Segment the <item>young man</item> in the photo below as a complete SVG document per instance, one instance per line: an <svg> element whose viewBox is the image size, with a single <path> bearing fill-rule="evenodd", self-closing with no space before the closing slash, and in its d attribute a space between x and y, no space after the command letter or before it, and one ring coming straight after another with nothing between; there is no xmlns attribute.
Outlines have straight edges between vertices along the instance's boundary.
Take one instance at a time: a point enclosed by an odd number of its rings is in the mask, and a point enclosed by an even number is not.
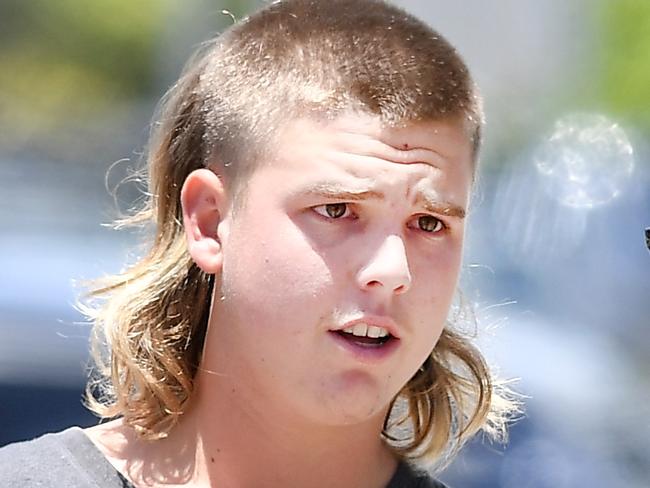
<svg viewBox="0 0 650 488"><path fill-rule="evenodd" d="M224 32L191 63L163 106L149 156L150 201L130 222L154 225L150 253L122 274L105 280L92 294L102 299L90 313L110 352L104 363L98 350L99 377L89 390L89 406L109 421L87 430L74 429L4 449L0 462L15 486L38 486L382 487L441 486L411 466L420 458L444 463L477 429L499 435L513 405L496 390L482 357L447 320L460 271L465 222L476 164L482 118L478 95L462 59L446 41L419 20L390 5L375 0L287 0L274 3ZM11 456L24 458L23 464L6 467Z"/></svg>

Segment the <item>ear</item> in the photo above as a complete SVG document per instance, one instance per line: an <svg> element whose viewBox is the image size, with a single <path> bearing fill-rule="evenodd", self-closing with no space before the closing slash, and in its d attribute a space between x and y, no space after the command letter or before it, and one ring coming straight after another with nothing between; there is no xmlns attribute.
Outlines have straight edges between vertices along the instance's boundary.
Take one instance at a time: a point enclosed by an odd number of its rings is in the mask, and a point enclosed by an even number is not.
<svg viewBox="0 0 650 488"><path fill-rule="evenodd" d="M215 173L208 169L198 169L189 174L184 183L181 192L181 201L184 227L187 241L188 250L194 262L205 272L209 274L216 274L222 269L223 255L219 227L225 225L223 220L228 208L224 183Z"/></svg>

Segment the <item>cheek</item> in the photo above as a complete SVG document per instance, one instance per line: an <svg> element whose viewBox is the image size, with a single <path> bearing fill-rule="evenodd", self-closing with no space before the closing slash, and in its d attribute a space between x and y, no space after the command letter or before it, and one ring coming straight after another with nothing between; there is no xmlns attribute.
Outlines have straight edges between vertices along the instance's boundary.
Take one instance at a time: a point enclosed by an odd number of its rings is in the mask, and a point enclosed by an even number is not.
<svg viewBox="0 0 650 488"><path fill-rule="evenodd" d="M332 281L330 273L325 263L313 249L298 228L286 217L277 216L257 222L249 221L253 225L246 229L234 229L224 258L223 279L224 295L237 298L249 313L258 313L267 316L283 316L302 312L307 307L314 307L313 303L323 299Z"/></svg>
<svg viewBox="0 0 650 488"><path fill-rule="evenodd" d="M450 249L418 264L418 272L413 274L414 280L412 288L413 295L411 305L412 310L411 315L416 322L422 327L434 333L444 327L457 286L461 262L461 249Z"/></svg>
<svg viewBox="0 0 650 488"><path fill-rule="evenodd" d="M453 290L456 286L460 271L462 260L463 237L461 231L458 231L458 235L450 236L448 241L441 242L439 246L434 246L430 252L421 252L417 261L412 263L413 273L418 279L421 285L427 287L436 295L442 293L451 288Z"/></svg>

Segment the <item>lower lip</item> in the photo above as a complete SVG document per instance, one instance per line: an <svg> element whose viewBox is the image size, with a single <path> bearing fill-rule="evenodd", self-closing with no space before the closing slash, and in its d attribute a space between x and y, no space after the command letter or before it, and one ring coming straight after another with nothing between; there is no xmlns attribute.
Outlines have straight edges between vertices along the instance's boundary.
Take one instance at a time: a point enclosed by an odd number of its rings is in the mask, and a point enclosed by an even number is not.
<svg viewBox="0 0 650 488"><path fill-rule="evenodd" d="M386 359L395 352L399 345L400 339L392 338L381 346L364 346L347 339L337 332L329 331L329 334L337 344L341 348L347 353L352 354L356 360L366 363L375 363Z"/></svg>

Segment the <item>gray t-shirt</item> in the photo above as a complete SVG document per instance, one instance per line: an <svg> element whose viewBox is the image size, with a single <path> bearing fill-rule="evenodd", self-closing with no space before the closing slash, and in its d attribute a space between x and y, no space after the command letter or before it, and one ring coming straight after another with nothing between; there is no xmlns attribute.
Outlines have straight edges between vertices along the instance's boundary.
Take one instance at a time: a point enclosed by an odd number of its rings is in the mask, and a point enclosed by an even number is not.
<svg viewBox="0 0 650 488"><path fill-rule="evenodd" d="M0 449L0 487L29 488L33 487L50 488L133 488L131 484L113 467L79 427L73 427L58 433L47 434L34 440L11 444ZM395 474L386 488L445 488L444 485L434 480L424 473L417 472L404 463L400 463Z"/></svg>

